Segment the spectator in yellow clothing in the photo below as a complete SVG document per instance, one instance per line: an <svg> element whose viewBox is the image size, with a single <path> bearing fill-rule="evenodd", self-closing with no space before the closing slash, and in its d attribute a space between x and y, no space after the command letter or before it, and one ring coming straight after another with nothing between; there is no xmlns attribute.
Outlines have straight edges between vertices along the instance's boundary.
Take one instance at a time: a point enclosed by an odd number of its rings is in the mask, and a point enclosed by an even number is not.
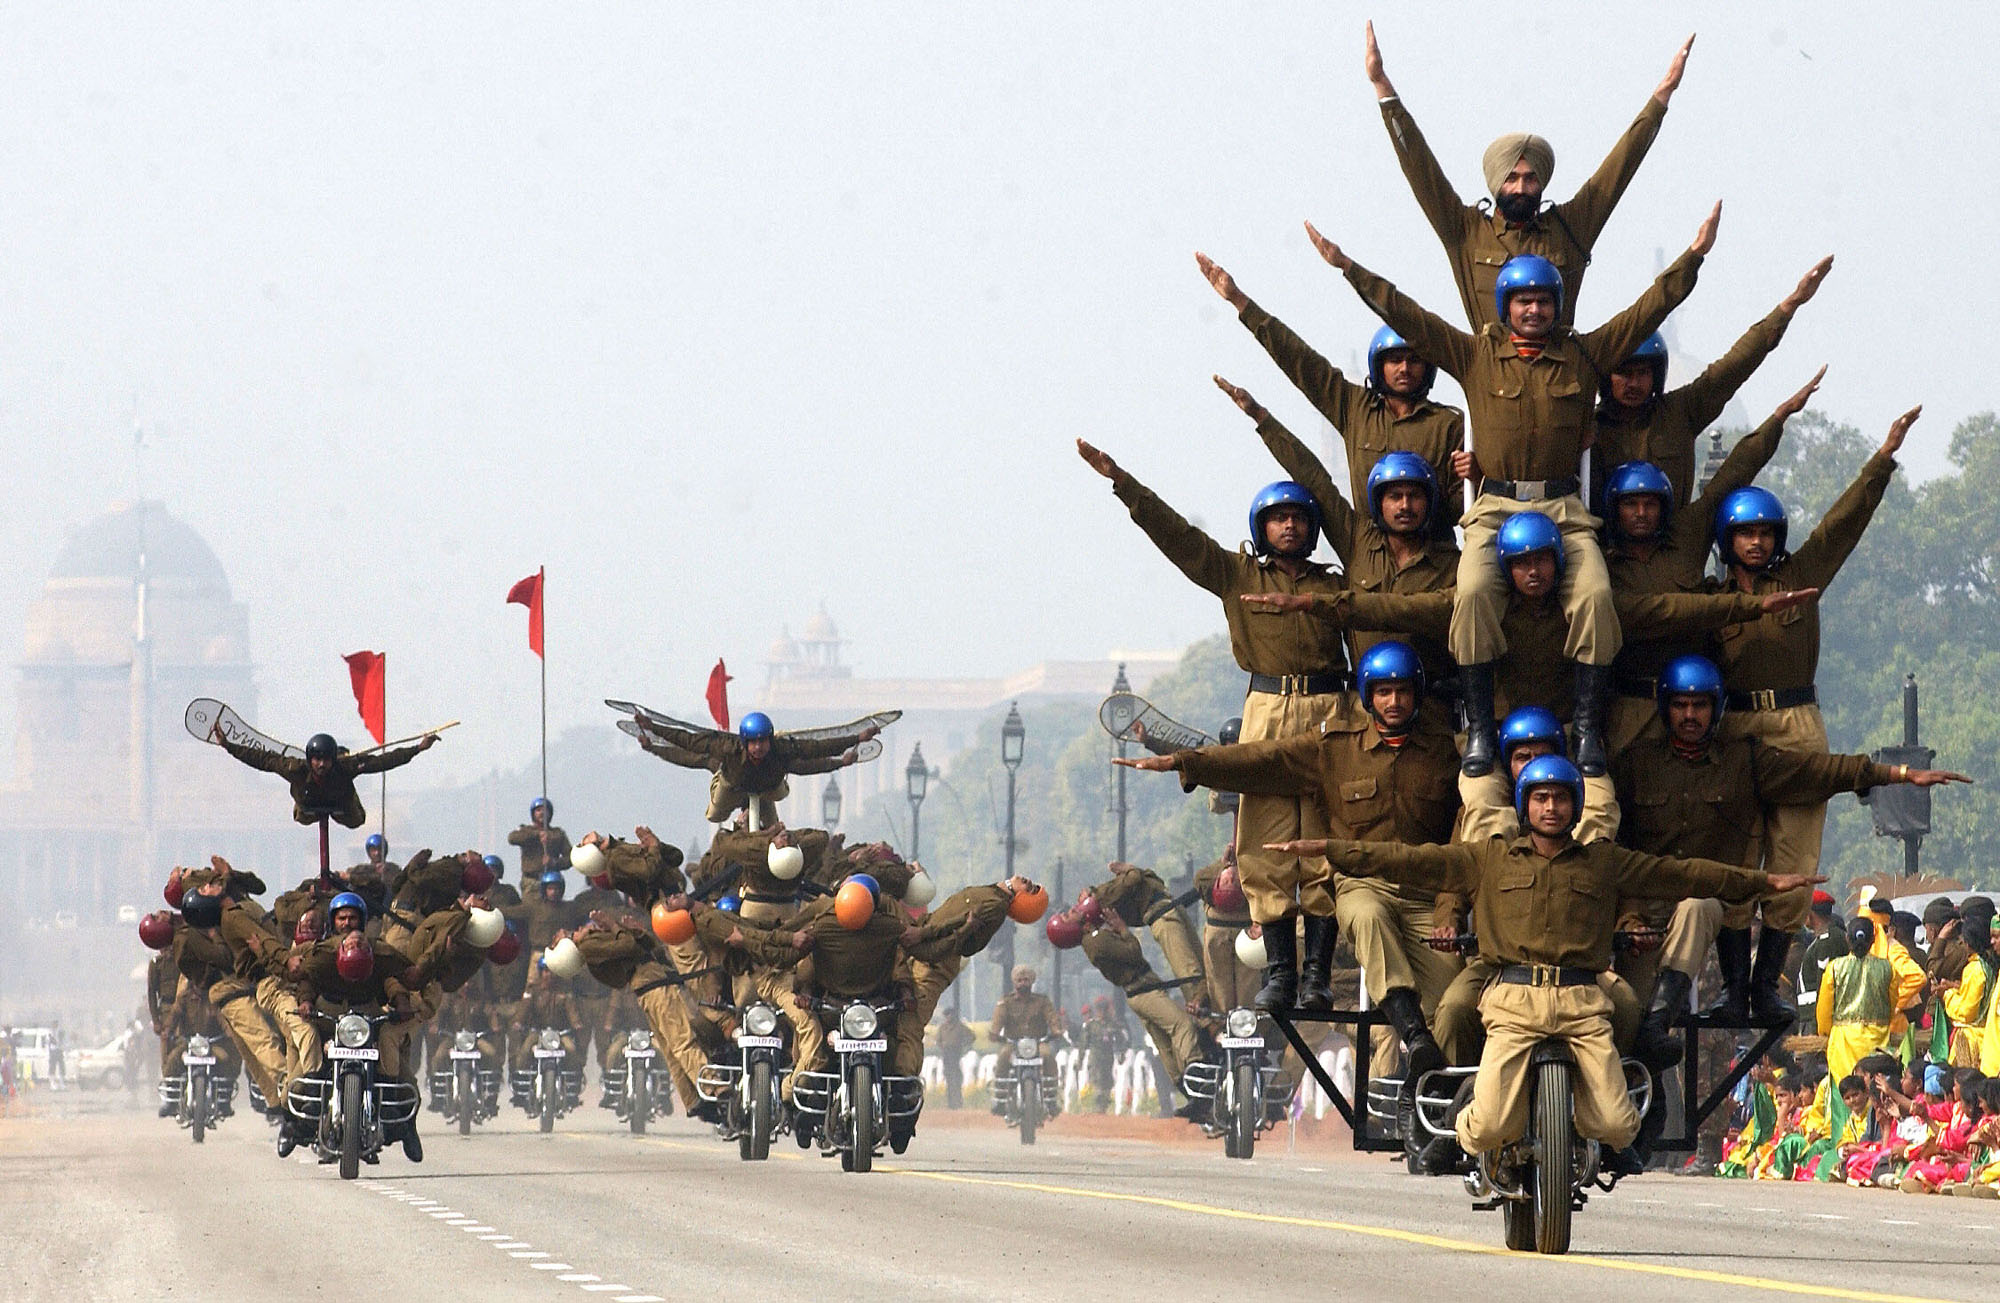
<svg viewBox="0 0 2000 1303"><path fill-rule="evenodd" d="M1958 979L1940 982L1942 1006L1953 1027L1950 1060L1954 1066L1975 1067L1981 1064L1984 1029L1992 1008L1996 977L2000 972L2000 957L1995 954L1991 930L1996 907L1989 897L1976 896L1967 898L1960 906L1961 934L1971 953Z"/></svg>
<svg viewBox="0 0 2000 1303"><path fill-rule="evenodd" d="M1892 934L1890 924L1894 912L1892 902L1878 895L1867 901L1866 912L1875 932L1870 954L1888 962L1893 972L1891 995L1891 1014L1888 1024L1888 1037L1892 1039L1904 1035L1908 1025L1907 1012L1918 1005L1927 979L1923 967Z"/></svg>
<svg viewBox="0 0 2000 1303"><path fill-rule="evenodd" d="M1891 962L1872 952L1878 940L1878 928L1868 918L1857 919L1848 926L1849 953L1830 962L1823 974L1817 998L1817 1027L1828 1040L1826 1052L1828 1075L1836 1083L1845 1079L1864 1056L1881 1049L1890 1041L1896 974Z"/></svg>

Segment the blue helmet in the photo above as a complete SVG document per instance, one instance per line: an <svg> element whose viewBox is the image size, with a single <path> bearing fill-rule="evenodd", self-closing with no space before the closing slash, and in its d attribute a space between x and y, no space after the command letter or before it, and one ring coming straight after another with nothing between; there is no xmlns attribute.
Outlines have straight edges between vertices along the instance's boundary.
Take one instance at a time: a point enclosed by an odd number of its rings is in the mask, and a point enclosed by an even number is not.
<svg viewBox="0 0 2000 1303"><path fill-rule="evenodd" d="M1539 706L1522 706L1511 711L1502 722L1499 729L1499 745L1501 760L1504 765L1516 746L1537 742L1544 742L1554 745L1556 755L1567 755L1567 740L1562 723L1551 711Z"/></svg>
<svg viewBox="0 0 2000 1303"><path fill-rule="evenodd" d="M387 850L386 838L378 833L369 835L364 844L366 852L371 853L380 851L386 854Z"/></svg>
<svg viewBox="0 0 2000 1303"><path fill-rule="evenodd" d="M562 899L566 891L566 881L563 874L560 870L549 869L539 875L539 886L544 889L552 885L557 888L557 899Z"/></svg>
<svg viewBox="0 0 2000 1303"><path fill-rule="evenodd" d="M1421 660L1413 648L1401 641L1390 640L1375 644L1361 658L1356 671L1357 688L1364 707L1372 712L1371 695L1374 684L1402 681L1411 682L1420 698L1425 689L1425 675Z"/></svg>
<svg viewBox="0 0 2000 1303"><path fill-rule="evenodd" d="M488 854L482 857L483 864L493 875L496 881L504 877L505 863L498 855Z"/></svg>
<svg viewBox="0 0 2000 1303"><path fill-rule="evenodd" d="M1574 804L1571 827L1581 815L1584 799L1583 778L1573 763L1564 757L1551 755L1541 757L1529 762L1517 779L1515 791L1515 806L1519 817L1524 820L1527 795L1533 787L1560 784L1570 789Z"/></svg>
<svg viewBox="0 0 2000 1303"><path fill-rule="evenodd" d="M857 872L849 875L845 881L849 883L858 883L864 886L870 893L872 897L879 901L881 894L881 888L879 882L874 876L864 872Z"/></svg>
<svg viewBox="0 0 2000 1303"><path fill-rule="evenodd" d="M1767 490L1754 485L1734 490L1726 496L1716 514L1713 533L1715 547L1725 566L1735 563L1730 544L1732 531L1740 527L1759 524L1770 524L1776 526L1776 545L1772 563L1785 558L1788 521L1784 507L1775 496Z"/></svg>
<svg viewBox="0 0 2000 1303"><path fill-rule="evenodd" d="M1652 495L1660 497L1662 504L1662 530L1671 516L1675 496L1671 480L1657 465L1646 461L1635 460L1622 463L1610 472L1605 485L1605 499L1612 520L1611 528L1616 531L1615 513L1619 500L1625 496Z"/></svg>
<svg viewBox="0 0 2000 1303"><path fill-rule="evenodd" d="M554 808L552 802L544 796L538 796L531 801L529 812L531 820L538 810L546 810L549 816L553 817Z"/></svg>
<svg viewBox="0 0 2000 1303"><path fill-rule="evenodd" d="M1277 507L1287 505L1299 507L1305 511L1310 521L1308 538L1302 555L1309 555L1317 547L1321 528L1321 518L1317 502L1304 486L1293 481L1285 480L1266 485L1254 498L1249 511L1249 526L1253 551L1258 556L1268 555L1271 550L1262 530L1262 519L1265 513Z"/></svg>
<svg viewBox="0 0 2000 1303"><path fill-rule="evenodd" d="M752 711L744 715L739 722L738 731L740 737L746 741L773 738L775 729L767 714Z"/></svg>
<svg viewBox="0 0 2000 1303"><path fill-rule="evenodd" d="M1656 682L1656 698L1659 711L1664 720L1670 700L1677 695L1704 695L1711 698L1714 707L1710 731L1720 722L1726 708L1727 697L1723 675L1715 663L1704 657L1690 654L1676 657L1663 668Z"/></svg>
<svg viewBox="0 0 2000 1303"><path fill-rule="evenodd" d="M1494 290L1497 317L1504 326L1508 318L1508 300L1515 293L1529 289L1546 290L1554 293L1558 317L1563 312L1565 301L1564 283L1559 269L1550 261L1537 255L1523 254L1509 258L1499 271Z"/></svg>
<svg viewBox="0 0 2000 1303"><path fill-rule="evenodd" d="M1561 530L1551 518L1541 512L1523 511L1510 516L1502 525L1496 536L1496 549L1502 565L1512 559L1543 551L1553 551L1555 560L1556 572L1559 579L1564 569L1564 554Z"/></svg>
<svg viewBox="0 0 2000 1303"><path fill-rule="evenodd" d="M1380 458L1369 473L1366 484L1369 514L1378 528L1384 528L1381 510L1381 496L1393 484L1420 484L1425 488L1430 509L1434 512L1440 498L1436 473L1427 460L1413 452L1393 451Z"/></svg>
<svg viewBox="0 0 2000 1303"><path fill-rule="evenodd" d="M1667 345L1662 335L1656 330L1620 363L1619 367L1641 362L1650 364L1654 374L1653 396L1657 397L1664 393L1668 364ZM1609 397L1609 377L1606 376L1603 386L1604 397Z"/></svg>
<svg viewBox="0 0 2000 1303"><path fill-rule="evenodd" d="M1415 351L1405 338L1391 326L1383 325L1373 334L1367 351L1368 385L1379 394L1388 392L1381 371L1380 355L1395 350ZM1425 359L1419 358L1425 364L1425 377L1415 397L1426 397L1436 376L1436 368Z"/></svg>
<svg viewBox="0 0 2000 1303"><path fill-rule="evenodd" d="M739 894L731 893L720 897L716 903L716 908L721 911L734 914L740 912L741 898Z"/></svg>
<svg viewBox="0 0 2000 1303"><path fill-rule="evenodd" d="M343 892L334 896L328 903L327 909L329 920L336 911L351 908L359 911L365 922L368 912L366 902L359 894L352 892Z"/></svg>

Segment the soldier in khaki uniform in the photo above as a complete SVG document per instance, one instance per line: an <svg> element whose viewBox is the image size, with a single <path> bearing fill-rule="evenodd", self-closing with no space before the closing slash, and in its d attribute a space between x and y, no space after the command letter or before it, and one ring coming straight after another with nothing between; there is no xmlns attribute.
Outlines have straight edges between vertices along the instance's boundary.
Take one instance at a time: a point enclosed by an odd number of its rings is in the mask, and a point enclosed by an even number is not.
<svg viewBox="0 0 2000 1303"><path fill-rule="evenodd" d="M1761 848L1756 833L1768 809L1824 805L1834 794L1905 782L1927 787L1965 779L1962 774L1880 765L1863 756L1777 749L1754 738L1718 736L1717 727L1726 716L1722 673L1706 659L1688 655L1669 664L1661 674L1659 704L1667 736L1642 740L1616 761L1615 776L1624 817L1620 843L1647 853L1711 859L1755 868ZM1724 996L1716 1011L1730 1022L1790 1023L1798 1012L1779 992L1794 932L1810 908L1810 892L1802 889L1761 901L1765 922L1752 969L1748 953L1721 952ZM1663 1036L1674 1012L1684 1008L1718 925L1747 932L1754 901L1725 906L1720 900L1685 900L1677 906L1648 1019L1652 1032Z"/></svg>
<svg viewBox="0 0 2000 1303"><path fill-rule="evenodd" d="M530 823L522 825L508 835L507 843L520 849L522 882L532 884L549 868L566 869L570 866L571 843L564 829L552 824L553 804L545 797L537 797L530 805Z"/></svg>
<svg viewBox="0 0 2000 1303"><path fill-rule="evenodd" d="M1750 328L1728 352L1688 383L1670 390L1666 389L1667 355L1663 338L1656 332L1604 377L1597 411L1598 433L1592 458L1600 474L1632 460L1650 462L1665 472L1673 487L1672 505L1686 504L1693 497L1696 468L1695 442L1780 341L1796 310L1811 298L1834 261L1830 255L1807 272L1794 290L1771 313Z"/></svg>
<svg viewBox="0 0 2000 1303"><path fill-rule="evenodd" d="M1184 519L1098 449L1079 439L1078 452L1093 469L1112 481L1114 491L1162 553L1195 583L1221 600L1235 660L1251 676L1242 716L1245 741L1273 740L1312 733L1338 709L1350 681L1340 631L1301 615L1258 612L1236 599L1249 593L1330 594L1341 590L1341 576L1310 559L1321 530L1310 492L1291 481L1270 485L1252 502L1250 551L1230 551ZM1297 968L1293 921L1300 915L1330 919L1333 912L1329 878L1318 862L1272 857L1261 847L1284 838L1275 829L1318 830L1320 815L1309 799L1297 797L1245 798L1238 811L1238 864L1253 920L1270 927L1266 942L1273 970Z"/></svg>
<svg viewBox="0 0 2000 1303"><path fill-rule="evenodd" d="M776 733L768 716L753 711L740 719L737 733L683 727L648 715L638 736L642 746L656 756L683 767L706 768L712 772L709 803L705 816L711 823L723 823L738 809L749 811L751 827L762 827L776 820L776 803L789 795L788 775L826 774L856 762L858 745L878 736L882 728L873 719L893 720L900 712L885 712L857 728L823 728L800 733Z"/></svg>
<svg viewBox="0 0 2000 1303"><path fill-rule="evenodd" d="M1112 862L1113 877L1084 890L1102 909L1116 911L1130 928L1146 927L1153 935L1176 978L1201 977L1204 973L1202 954L1186 915L1158 873L1128 863Z"/></svg>
<svg viewBox="0 0 2000 1303"><path fill-rule="evenodd" d="M1126 993L1126 1002L1153 1041L1169 1080L1159 1084L1163 1094L1177 1088L1185 1094L1183 1079L1188 1065L1203 1058L1199 1034L1187 1010L1167 993L1168 986L1146 961L1139 940L1116 914L1107 912L1101 925L1085 928L1080 944L1086 956L1099 973ZM1207 1115L1208 1101L1189 1098L1177 1111L1177 1115L1197 1122Z"/></svg>
<svg viewBox="0 0 2000 1303"><path fill-rule="evenodd" d="M1739 440L1709 483L1692 503L1682 506L1676 501L1669 476L1647 461L1617 464L1608 476L1605 497L1606 541L1605 555L1615 593L1646 594L1696 593L1702 591L1712 546L1714 517L1723 500L1737 489L1749 485L1777 451L1788 418L1804 408L1825 373L1824 366L1806 386L1779 405L1765 422ZM1644 733L1659 733L1655 680L1660 669L1678 654L1709 650L1708 638L1650 637L1628 630L1614 668L1616 693L1610 706L1609 741L1614 758Z"/></svg>
<svg viewBox="0 0 2000 1303"><path fill-rule="evenodd" d="M693 1082L706 1058L687 1059L684 1048L694 1044L687 1003L680 990L683 980L666 948L639 917L599 911L584 926L568 934L577 944L592 976L606 987L631 993L665 1053L665 1063L684 1108L689 1115L709 1122L721 1118L717 1105L700 1099Z"/></svg>
<svg viewBox="0 0 2000 1303"><path fill-rule="evenodd" d="M225 903L221 882L211 882L184 894L182 909L185 925L174 934L173 953L181 973L203 993L242 1054L244 1065L267 1102L282 1101L286 1050L254 998L261 962L252 953L233 950L221 933ZM247 921L250 916L239 908L236 916Z"/></svg>
<svg viewBox="0 0 2000 1303"><path fill-rule="evenodd" d="M902 1075L914 1075L921 1069L923 1034L944 993L960 973L965 960L981 952L1010 920L1009 906L1016 894L1032 885L1026 878L1017 877L994 884L980 884L959 890L941 902L923 918L917 929L936 944L925 947L923 956L911 956L909 978L914 993L913 1008L897 1021L897 1071Z"/></svg>
<svg viewBox="0 0 2000 1303"><path fill-rule="evenodd" d="M1219 905L1215 898L1215 883L1225 867L1234 868L1234 846L1226 847L1223 855L1198 872L1194 884L1204 905L1202 948L1210 1006L1219 1012L1250 1005L1261 982L1261 975L1243 963L1235 951L1236 938L1252 921L1246 903L1240 907ZM1232 797L1235 793L1220 793Z"/></svg>
<svg viewBox="0 0 2000 1303"><path fill-rule="evenodd" d="M1617 902L1621 897L1707 895L1742 901L1811 884L1803 875L1769 875L1717 862L1648 856L1603 842L1579 846L1569 835L1581 806L1582 782L1575 765L1553 756L1529 763L1519 781L1517 802L1527 833L1511 841L1492 839L1478 845L1408 846L1379 842L1301 842L1285 848L1289 853L1327 853L1341 873L1383 876L1436 890L1451 887L1472 894L1481 957L1498 966L1479 1004L1487 1035L1470 1103L1456 1118L1457 1139L1469 1154L1483 1154L1519 1139L1526 1132L1528 1063L1534 1047L1546 1036L1567 1039L1576 1062L1574 1118L1579 1134L1612 1149L1605 1166L1616 1174L1643 1171L1644 1157L1629 1148L1641 1123L1628 1098L1599 977L1610 965Z"/></svg>
<svg viewBox="0 0 2000 1303"><path fill-rule="evenodd" d="M1452 456L1464 447L1464 416L1459 410L1428 399L1436 370L1387 327L1378 330L1369 347L1367 384L1355 384L1287 327L1244 295L1230 274L1202 254L1195 255L1203 273L1294 385L1307 397L1343 440L1350 479L1347 500L1357 504L1370 500L1369 470L1391 452L1412 452L1447 477ZM1448 541L1463 498L1457 479L1446 479L1441 499L1430 504L1437 521L1429 536ZM1344 532L1326 512L1331 498L1280 454L1278 460L1292 478L1307 485L1320 501L1330 542L1339 550ZM1243 406L1241 392L1218 378L1218 382ZM1261 423L1263 415L1245 408Z"/></svg>
<svg viewBox="0 0 2000 1303"><path fill-rule="evenodd" d="M1897 417L1881 446L1796 551L1787 551L1787 524L1782 504L1764 489L1750 488L1731 493L1718 510L1714 537L1727 571L1722 587L1728 591L1762 595L1788 588L1826 588L1859 542L1895 471L1895 458L1921 407ZM1716 657L1728 687L1728 713L1720 722L1724 740L1749 737L1780 751L1827 753L1828 739L1818 706L1815 681L1819 655L1819 612L1808 605L1723 630L1718 636ZM1825 818L1825 805L1777 805L1767 809L1765 864L1776 871L1806 873L1818 868ZM1803 925L1809 904L1804 896L1773 902L1764 915L1766 926L1793 933ZM1717 947L1730 955L1748 952L1748 931L1729 927Z"/></svg>
<svg viewBox="0 0 2000 1303"><path fill-rule="evenodd" d="M1562 311L1562 325L1573 323L1574 306L1595 242L1656 137L1672 95L1681 82L1693 37L1677 52L1664 78L1602 164L1568 202L1544 204L1544 192L1551 179L1555 154L1546 139L1522 132L1499 137L1487 150L1481 165L1491 200L1472 205L1463 204L1386 74L1370 23L1363 69L1376 93L1398 160L1422 211L1444 245L1467 318L1475 330L1492 321L1493 288L1500 268L1514 255L1536 254L1554 263L1572 292Z"/></svg>
<svg viewBox="0 0 2000 1303"><path fill-rule="evenodd" d="M1034 990L1037 974L1035 969L1027 965L1016 965L1010 973L1012 989L998 999L988 1029L988 1035L999 1047L996 1073L1003 1076L1011 1072L1014 1041L1023 1038L1032 1038L1046 1044L1062 1039L1064 1035L1062 1016L1048 997ZM993 1110L996 1114L1003 1110L997 1101Z"/></svg>
<svg viewBox="0 0 2000 1303"><path fill-rule="evenodd" d="M317 733L306 742L304 758L241 744L223 737L219 720L210 738L248 767L277 774L286 780L294 800L294 820L301 825L313 825L323 816L349 828L359 828L367 818L353 780L360 775L380 773L405 765L437 742L437 734L428 734L416 745L355 755L339 749L332 736Z"/></svg>

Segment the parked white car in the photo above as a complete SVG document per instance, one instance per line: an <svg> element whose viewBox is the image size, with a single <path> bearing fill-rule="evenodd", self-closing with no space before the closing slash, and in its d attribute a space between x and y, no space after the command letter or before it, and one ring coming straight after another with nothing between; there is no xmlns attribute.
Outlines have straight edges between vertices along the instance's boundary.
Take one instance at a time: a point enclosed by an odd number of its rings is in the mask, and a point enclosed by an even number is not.
<svg viewBox="0 0 2000 1303"><path fill-rule="evenodd" d="M83 1089L103 1088L109 1090L122 1090L129 1084L127 1054L137 1032L128 1028L102 1046L68 1053L66 1067L71 1080Z"/></svg>

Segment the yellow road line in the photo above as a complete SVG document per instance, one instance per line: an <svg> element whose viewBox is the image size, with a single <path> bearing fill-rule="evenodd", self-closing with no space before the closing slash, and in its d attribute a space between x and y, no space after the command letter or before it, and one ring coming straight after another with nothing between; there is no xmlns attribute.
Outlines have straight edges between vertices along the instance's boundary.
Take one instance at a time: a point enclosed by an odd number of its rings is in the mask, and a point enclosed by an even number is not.
<svg viewBox="0 0 2000 1303"><path fill-rule="evenodd" d="M1806 1296L1850 1300L1860 1303L1948 1303L1940 1299L1883 1293L1708 1270L1634 1262L1576 1254L1553 1256L1514 1252L1497 1246L1389 1228L1250 1211L1155 1196L879 1166L879 1172L959 1184L1004 1188L1054 1195L1136 1204L1225 1219L1349 1233L1457 1252L1528 1258L1549 1263L1586 1266Z"/></svg>

